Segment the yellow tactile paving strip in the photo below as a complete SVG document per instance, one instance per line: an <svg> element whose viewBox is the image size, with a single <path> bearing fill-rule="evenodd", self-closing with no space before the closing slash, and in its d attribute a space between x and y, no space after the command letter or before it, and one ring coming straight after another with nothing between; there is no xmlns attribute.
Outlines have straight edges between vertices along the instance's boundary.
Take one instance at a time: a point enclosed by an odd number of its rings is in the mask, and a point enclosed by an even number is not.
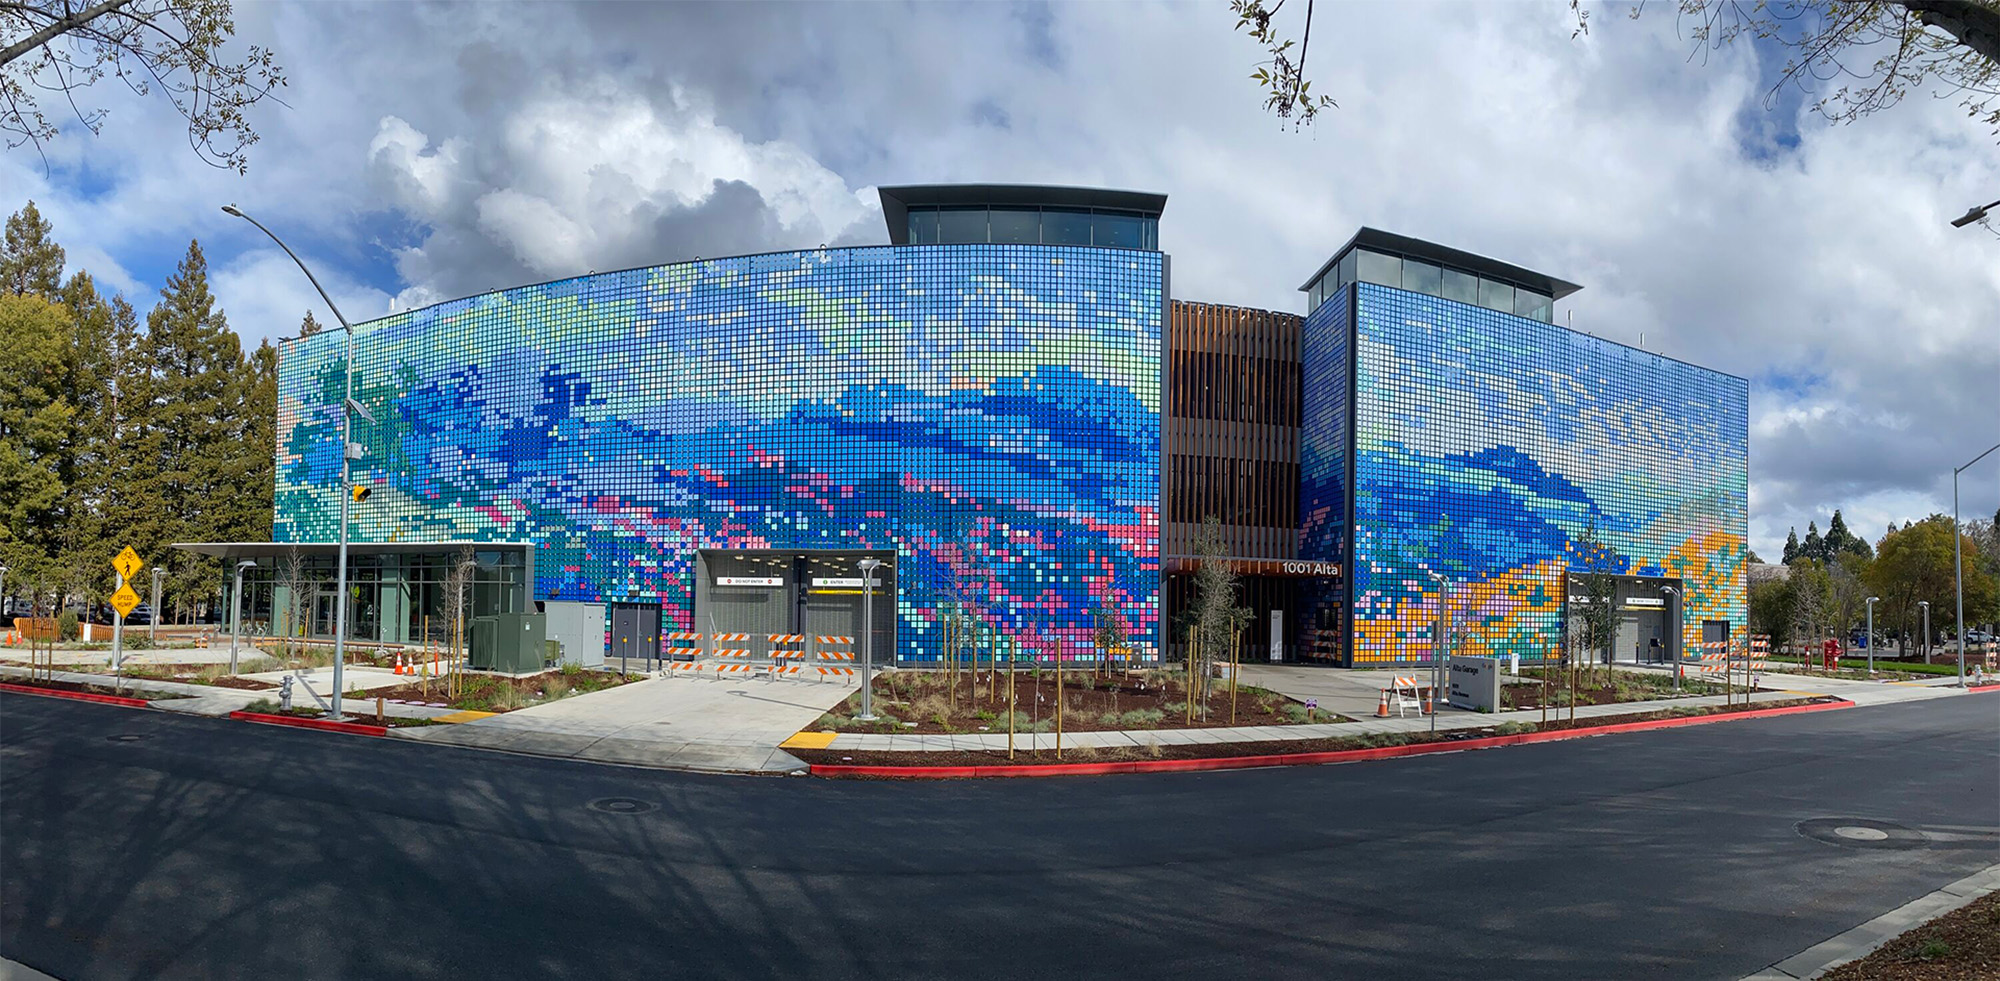
<svg viewBox="0 0 2000 981"><path fill-rule="evenodd" d="M780 744L778 748L789 749L793 748L804 749L826 749L837 735L832 732L812 732L802 731L795 734Z"/></svg>
<svg viewBox="0 0 2000 981"><path fill-rule="evenodd" d="M464 710L436 717L433 721L444 723L462 723L490 717L498 713L473 710Z"/></svg>

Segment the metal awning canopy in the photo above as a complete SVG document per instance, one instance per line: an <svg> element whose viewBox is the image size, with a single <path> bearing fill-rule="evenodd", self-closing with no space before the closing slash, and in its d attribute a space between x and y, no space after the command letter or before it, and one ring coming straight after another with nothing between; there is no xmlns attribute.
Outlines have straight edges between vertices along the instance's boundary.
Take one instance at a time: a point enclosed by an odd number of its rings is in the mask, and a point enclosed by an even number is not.
<svg viewBox="0 0 2000 981"><path fill-rule="evenodd" d="M175 549L231 560L249 559L254 560L286 558L294 549L303 557L336 556L339 550L338 542L203 542L199 543L173 543ZM441 541L349 542L349 555L396 555L416 553L455 552L466 547L481 551L526 550L532 547L531 543L447 540Z"/></svg>

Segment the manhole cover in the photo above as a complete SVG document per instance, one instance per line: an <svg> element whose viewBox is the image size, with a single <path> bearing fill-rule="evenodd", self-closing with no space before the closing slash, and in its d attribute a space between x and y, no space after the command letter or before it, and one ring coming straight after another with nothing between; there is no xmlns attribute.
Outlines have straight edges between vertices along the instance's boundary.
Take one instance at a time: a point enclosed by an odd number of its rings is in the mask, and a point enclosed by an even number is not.
<svg viewBox="0 0 2000 981"><path fill-rule="evenodd" d="M591 801L588 806L593 809L613 814L635 814L653 810L656 806L649 802L631 798L619 797L609 797Z"/></svg>
<svg viewBox="0 0 2000 981"><path fill-rule="evenodd" d="M1893 823L1857 818L1822 818L1802 821L1795 827L1801 835L1819 841L1851 848L1904 850L1925 848L1928 842L1922 833Z"/></svg>
<svg viewBox="0 0 2000 981"><path fill-rule="evenodd" d="M129 742L141 740L145 737L140 734L117 734L106 737L108 741L121 742Z"/></svg>

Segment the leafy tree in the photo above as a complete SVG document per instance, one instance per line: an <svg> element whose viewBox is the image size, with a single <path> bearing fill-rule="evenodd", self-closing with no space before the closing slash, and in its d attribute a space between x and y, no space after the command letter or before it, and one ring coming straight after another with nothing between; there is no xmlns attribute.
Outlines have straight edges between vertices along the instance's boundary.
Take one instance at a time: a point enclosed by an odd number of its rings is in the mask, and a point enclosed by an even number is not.
<svg viewBox="0 0 2000 981"><path fill-rule="evenodd" d="M1747 561L1752 564L1762 564L1764 561L1753 548L1748 550Z"/></svg>
<svg viewBox="0 0 2000 981"><path fill-rule="evenodd" d="M1826 633L1829 620L1832 586L1825 566L1811 558L1802 558L1792 565L1788 583L1790 587L1791 613L1789 636L1792 644L1803 647L1807 656L1811 657L1811 649Z"/></svg>
<svg viewBox="0 0 2000 981"><path fill-rule="evenodd" d="M1789 567L1800 555L1800 547L1795 527L1789 530L1781 561Z"/></svg>
<svg viewBox="0 0 2000 981"><path fill-rule="evenodd" d="M54 93L92 134L100 132L107 111L83 108L76 100L86 90L109 75L143 96L157 91L186 120L189 145L204 162L241 173L247 170L247 149L259 139L245 111L286 83L273 51L253 44L242 61L232 60L223 50L235 34L231 0L103 0L85 5L66 0L5 0L0 3L0 35L8 39L0 50L0 131L7 132L9 149L32 144L38 151L60 131L40 110L37 93Z"/></svg>
<svg viewBox="0 0 2000 981"><path fill-rule="evenodd" d="M242 443L243 359L240 346L208 288L205 258L198 244L193 243L147 318L147 332L138 353L145 370L133 376L131 457L136 495L128 528L144 554L162 557L173 542L224 539L251 488L240 486L245 472ZM210 582L219 582L219 568L213 559L202 558L195 563ZM177 613L191 612L185 604L176 604Z"/></svg>
<svg viewBox="0 0 2000 981"><path fill-rule="evenodd" d="M1908 93L1934 87L1959 94L1969 116L2000 131L2000 0L1796 0L1774 3L1727 0L1681 0L1671 5L1696 54L1723 49L1739 41L1785 52L1786 59L1770 94L1792 85L1818 98L1814 109L1831 121L1851 122L1898 104ZM1263 0L1231 0L1239 31L1247 28L1267 58L1251 76L1265 93L1265 109L1300 126L1312 122L1317 110L1335 105L1329 96L1311 96L1305 68L1313 19L1309 0L1297 41L1271 25L1286 0L1267 6ZM1579 0L1568 0L1574 19L1572 38L1588 33L1588 13ZM1821 83L1840 78L1840 87L1822 96Z"/></svg>
<svg viewBox="0 0 2000 981"><path fill-rule="evenodd" d="M1907 638L1921 630L1920 600L1931 603L1933 631L1949 630L1954 613L1953 523L1948 515L1933 515L1884 538L1865 580L1876 595L1883 596L1883 615L1877 620L1892 625L1899 635L1899 650L1907 650ZM1982 623L2000 611L2000 584L1983 570L1979 542L1967 535L1961 541L1965 562L1964 593L1967 623Z"/></svg>
<svg viewBox="0 0 2000 981"><path fill-rule="evenodd" d="M1229 645L1253 616L1252 610L1236 605L1240 575L1225 561L1226 549L1219 519L1212 514L1205 519L1193 545L1198 564L1194 579L1194 605L1192 611L1192 625L1198 641L1198 651L1191 651L1189 656L1195 656L1199 684L1205 686L1219 660L1226 656ZM1198 702L1206 717L1206 701Z"/></svg>
<svg viewBox="0 0 2000 981"><path fill-rule="evenodd" d="M64 353L61 340L71 315L66 308L39 295L0 294L0 377L7 380L0 388L0 562L10 567L10 578L37 588L52 588L62 579L52 547L64 492L60 462L74 409L62 388Z"/></svg>
<svg viewBox="0 0 2000 981"><path fill-rule="evenodd" d="M1615 603L1617 579L1614 571L1617 567L1615 551L1601 541L1594 515L1584 530L1568 547L1571 553L1568 577L1571 583L1570 595L1579 600L1570 613L1579 649L1592 655L1602 655L1605 662L1610 662L1618 619Z"/></svg>
<svg viewBox="0 0 2000 981"><path fill-rule="evenodd" d="M1791 587L1789 579L1772 579L1752 584L1749 589L1749 626L1752 633L1777 638L1787 637L1792 619Z"/></svg>
<svg viewBox="0 0 2000 981"><path fill-rule="evenodd" d="M17 295L35 295L50 298L57 297L65 260L65 251L53 241L51 224L41 215L31 199L20 211L10 216L5 222L4 244L0 246L0 291Z"/></svg>

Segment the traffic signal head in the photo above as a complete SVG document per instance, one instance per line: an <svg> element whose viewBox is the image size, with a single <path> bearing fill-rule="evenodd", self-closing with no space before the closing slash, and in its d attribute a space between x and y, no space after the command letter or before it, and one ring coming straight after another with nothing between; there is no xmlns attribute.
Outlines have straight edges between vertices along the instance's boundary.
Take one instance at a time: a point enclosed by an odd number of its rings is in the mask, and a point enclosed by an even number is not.
<svg viewBox="0 0 2000 981"><path fill-rule="evenodd" d="M370 488L364 485L357 485L352 486L352 501L357 504L365 502L371 494Z"/></svg>

